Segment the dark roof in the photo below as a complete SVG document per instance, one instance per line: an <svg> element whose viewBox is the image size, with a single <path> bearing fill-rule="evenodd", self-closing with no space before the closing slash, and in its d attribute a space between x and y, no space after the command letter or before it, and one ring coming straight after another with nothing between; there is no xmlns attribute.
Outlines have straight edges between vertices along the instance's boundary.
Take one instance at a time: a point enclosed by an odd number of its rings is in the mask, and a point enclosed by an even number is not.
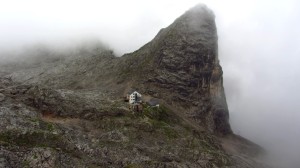
<svg viewBox="0 0 300 168"><path fill-rule="evenodd" d="M135 91L137 90L131 89L128 91L127 90L127 94L131 94Z"/></svg>
<svg viewBox="0 0 300 168"><path fill-rule="evenodd" d="M147 101L147 104L151 106L155 106L159 104L159 100L157 99L149 99L151 100Z"/></svg>

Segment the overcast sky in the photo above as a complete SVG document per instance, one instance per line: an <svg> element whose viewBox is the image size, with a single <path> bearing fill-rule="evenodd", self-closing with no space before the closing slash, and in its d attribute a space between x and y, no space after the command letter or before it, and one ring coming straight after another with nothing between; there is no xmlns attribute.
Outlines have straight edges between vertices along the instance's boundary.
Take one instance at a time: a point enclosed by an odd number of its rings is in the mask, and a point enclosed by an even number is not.
<svg viewBox="0 0 300 168"><path fill-rule="evenodd" d="M300 0L208 0L204 1L194 0L125 0L111 0L107 1L93 0L9 0L0 0L0 50L20 48L29 44L40 42L55 45L65 45L81 39L98 38L105 42L119 55L136 50L154 37L160 29L169 25L186 10L200 2L207 4L215 13L219 36L219 56L224 72L224 83L230 110L230 122L235 132L265 146L272 146L288 148L296 150L286 152L295 152L296 157L300 155L298 141L300 141L300 114L299 110L300 90L300 32Z"/></svg>

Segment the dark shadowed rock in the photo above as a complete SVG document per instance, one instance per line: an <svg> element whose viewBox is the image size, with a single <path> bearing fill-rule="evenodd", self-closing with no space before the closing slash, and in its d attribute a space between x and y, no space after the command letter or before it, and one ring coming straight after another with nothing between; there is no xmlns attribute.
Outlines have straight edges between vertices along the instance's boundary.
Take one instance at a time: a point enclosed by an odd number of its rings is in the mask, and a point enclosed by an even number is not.
<svg viewBox="0 0 300 168"><path fill-rule="evenodd" d="M0 102L4 101L5 99L5 95L1 93L0 94Z"/></svg>
<svg viewBox="0 0 300 168"><path fill-rule="evenodd" d="M229 115L223 86L222 69L219 63L218 54L218 40L216 26L214 21L215 17L212 11L205 6L199 5L186 12L167 28L161 30L154 39L139 50L131 54L125 55L123 59L128 66L124 65L122 72L128 72L125 78L131 77L134 87L138 88L144 92L156 97L163 99L171 104L175 104L183 108L182 112L187 117L198 122L201 125L207 127L209 131L223 134L227 134L232 132L228 121Z"/></svg>

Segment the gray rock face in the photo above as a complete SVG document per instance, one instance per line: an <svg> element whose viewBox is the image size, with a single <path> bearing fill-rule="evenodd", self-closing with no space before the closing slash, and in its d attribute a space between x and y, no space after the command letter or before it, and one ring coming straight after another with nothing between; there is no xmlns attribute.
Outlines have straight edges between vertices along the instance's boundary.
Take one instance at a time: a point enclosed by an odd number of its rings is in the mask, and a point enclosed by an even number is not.
<svg viewBox="0 0 300 168"><path fill-rule="evenodd" d="M1 93L0 94L0 102L4 101L5 99L5 95Z"/></svg>
<svg viewBox="0 0 300 168"><path fill-rule="evenodd" d="M216 27L213 12L206 7L201 5L195 7L188 11L180 17L172 24L168 27L161 30L157 36L149 43L134 53L127 56L127 61L136 62L132 63L136 67L129 67L132 69L131 73L138 72L140 73L132 78L139 82L134 82L139 88L143 88L143 91L151 95L165 100L171 104L175 104L183 108L182 112L189 118L196 121L201 125L205 127L212 132L224 134L232 133L228 120L229 116L226 100L223 87L222 69L219 64L218 53L218 40Z"/></svg>

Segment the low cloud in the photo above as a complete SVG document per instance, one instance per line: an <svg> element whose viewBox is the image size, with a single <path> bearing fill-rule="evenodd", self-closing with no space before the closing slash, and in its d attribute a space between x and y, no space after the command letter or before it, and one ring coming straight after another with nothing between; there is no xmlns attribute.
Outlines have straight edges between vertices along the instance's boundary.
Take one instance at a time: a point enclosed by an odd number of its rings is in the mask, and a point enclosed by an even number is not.
<svg viewBox="0 0 300 168"><path fill-rule="evenodd" d="M244 136L265 147L286 160L298 160L293 156L299 156L300 147L298 143L300 136L299 111L300 87L300 47L300 23L296 22L300 19L300 13L298 9L300 2L296 0L277 1L267 0L248 0L244 1L234 0L223 1L219 0L203 0L215 13L219 37L219 56L224 73L224 82L230 113L230 121L234 131L238 134ZM136 0L122 1L113 0L105 3L93 0L81 1L60 1L56 0L48 1L29 0L25 1L10 0L1 2L0 11L0 56L3 64L4 58L12 58L11 52L17 53L23 51L23 47L41 43L54 48L75 46L85 39L93 39L102 41L109 48L113 49L118 56L134 51L152 39L160 29L167 26L185 11L200 2L196 0L186 1L181 0L151 1L140 1Z"/></svg>

